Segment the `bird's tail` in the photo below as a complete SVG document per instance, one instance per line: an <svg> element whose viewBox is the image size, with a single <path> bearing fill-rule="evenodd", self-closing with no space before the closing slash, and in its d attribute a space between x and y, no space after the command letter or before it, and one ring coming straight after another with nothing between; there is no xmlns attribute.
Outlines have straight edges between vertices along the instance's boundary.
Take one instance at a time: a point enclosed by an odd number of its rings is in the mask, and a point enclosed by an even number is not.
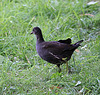
<svg viewBox="0 0 100 95"><path fill-rule="evenodd" d="M79 41L74 44L73 43L74 49L73 50L77 49L77 48L82 45L79 44L83 42L83 40L81 40Z"/></svg>
<svg viewBox="0 0 100 95"><path fill-rule="evenodd" d="M82 40L79 41L74 44L75 45L82 46L79 44L83 42L83 40Z"/></svg>

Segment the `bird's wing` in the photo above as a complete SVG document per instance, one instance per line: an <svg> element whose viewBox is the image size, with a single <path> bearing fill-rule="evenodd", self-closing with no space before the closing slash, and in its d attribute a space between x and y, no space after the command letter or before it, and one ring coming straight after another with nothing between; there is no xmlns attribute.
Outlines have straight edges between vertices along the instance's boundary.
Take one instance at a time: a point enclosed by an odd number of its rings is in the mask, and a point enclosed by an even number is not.
<svg viewBox="0 0 100 95"><path fill-rule="evenodd" d="M50 42L46 42L41 45L42 47L42 49L46 49L47 51L52 53L55 54L61 54L65 51L69 51L73 49L75 47L73 45L69 44L61 43L57 41L54 41Z"/></svg>
<svg viewBox="0 0 100 95"><path fill-rule="evenodd" d="M58 42L67 44L71 44L71 39L69 38L65 40L59 40Z"/></svg>
<svg viewBox="0 0 100 95"><path fill-rule="evenodd" d="M73 47L74 49L73 45L69 44L62 43L55 41L51 41L53 42L45 42L45 43L41 45L43 50L47 50L45 51L47 52L55 58L59 60L63 60L64 62L63 58L70 57L72 52L73 52Z"/></svg>

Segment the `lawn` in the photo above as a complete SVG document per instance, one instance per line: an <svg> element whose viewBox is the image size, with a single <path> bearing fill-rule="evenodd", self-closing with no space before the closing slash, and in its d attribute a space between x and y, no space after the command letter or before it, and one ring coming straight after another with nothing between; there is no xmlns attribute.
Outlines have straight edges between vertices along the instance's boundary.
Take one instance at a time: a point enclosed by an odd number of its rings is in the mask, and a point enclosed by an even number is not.
<svg viewBox="0 0 100 95"><path fill-rule="evenodd" d="M92 0L1 0L0 3L0 95L56 95L100 95L100 1L96 1L92 4L88 3ZM61 65L62 72L58 74L58 70L56 66L45 61L40 58L37 53L35 47L36 43L36 39L35 35L30 35L32 28L37 26L42 29L44 39L47 41L58 41L56 40L71 38L73 43L83 39L84 41L77 51L75 51L70 61L68 62L69 66L73 72L69 75L66 71L66 64Z"/></svg>

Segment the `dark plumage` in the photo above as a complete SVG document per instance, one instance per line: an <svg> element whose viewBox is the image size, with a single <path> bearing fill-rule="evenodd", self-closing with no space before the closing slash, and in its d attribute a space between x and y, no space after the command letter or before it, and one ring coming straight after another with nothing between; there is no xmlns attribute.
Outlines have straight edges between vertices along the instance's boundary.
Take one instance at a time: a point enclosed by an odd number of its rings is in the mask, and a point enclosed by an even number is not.
<svg viewBox="0 0 100 95"><path fill-rule="evenodd" d="M72 44L71 43L71 39L69 38L66 40L52 41L47 41L49 42L44 41L41 30L39 27L34 27L31 33L31 34L35 34L37 39L36 46L36 48L37 52L41 58L48 62L53 63L51 64L56 64L58 66L59 70L59 72L61 71L60 66L62 64L68 61L68 59L69 61L71 57L76 48L77 48L79 47L81 42L83 42L83 40L76 42L78 43ZM67 70L68 68L68 63L67 65Z"/></svg>

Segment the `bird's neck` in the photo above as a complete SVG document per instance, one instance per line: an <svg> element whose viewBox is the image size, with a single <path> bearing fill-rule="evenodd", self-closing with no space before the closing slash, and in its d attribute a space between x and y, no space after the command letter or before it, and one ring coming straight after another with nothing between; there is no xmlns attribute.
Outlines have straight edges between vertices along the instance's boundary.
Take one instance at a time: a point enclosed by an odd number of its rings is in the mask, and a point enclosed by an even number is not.
<svg viewBox="0 0 100 95"><path fill-rule="evenodd" d="M40 35L36 35L37 40L37 44L38 43L44 42L44 39L41 33Z"/></svg>

